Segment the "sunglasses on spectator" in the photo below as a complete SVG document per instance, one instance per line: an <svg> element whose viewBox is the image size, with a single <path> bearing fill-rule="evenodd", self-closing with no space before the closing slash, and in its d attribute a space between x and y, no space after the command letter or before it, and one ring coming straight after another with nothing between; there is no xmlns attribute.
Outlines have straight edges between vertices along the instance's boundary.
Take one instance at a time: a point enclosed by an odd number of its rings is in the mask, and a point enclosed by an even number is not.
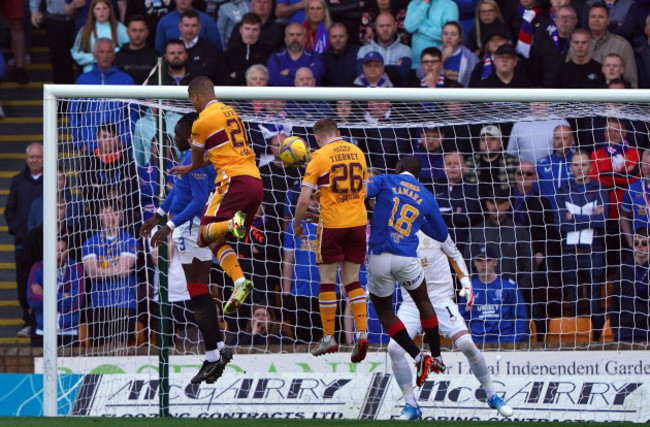
<svg viewBox="0 0 650 427"><path fill-rule="evenodd" d="M634 243L635 246L640 246L647 247L649 242L646 240L635 240Z"/></svg>

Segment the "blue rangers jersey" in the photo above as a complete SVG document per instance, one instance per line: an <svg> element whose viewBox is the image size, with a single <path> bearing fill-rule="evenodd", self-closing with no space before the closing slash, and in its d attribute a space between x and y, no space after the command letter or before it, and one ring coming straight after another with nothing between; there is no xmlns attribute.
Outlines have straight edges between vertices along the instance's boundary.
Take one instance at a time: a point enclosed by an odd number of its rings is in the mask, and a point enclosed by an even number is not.
<svg viewBox="0 0 650 427"><path fill-rule="evenodd" d="M214 189L215 185L216 172L213 166L209 165L199 169L194 170L185 175L176 175L174 187L159 207L167 213L175 226L179 226L190 220L196 216L200 218L210 193ZM191 150L187 150L184 154L180 164L185 165L191 164Z"/></svg>
<svg viewBox="0 0 650 427"><path fill-rule="evenodd" d="M368 244L370 254L378 254L385 252L408 257L417 257L417 248L420 240L416 234L420 229L427 235L443 243L448 237L448 229L439 211L439 207L433 195L410 173L405 172L398 175L392 174L385 174L373 177L368 183L367 198L377 198L371 223L371 232Z"/></svg>

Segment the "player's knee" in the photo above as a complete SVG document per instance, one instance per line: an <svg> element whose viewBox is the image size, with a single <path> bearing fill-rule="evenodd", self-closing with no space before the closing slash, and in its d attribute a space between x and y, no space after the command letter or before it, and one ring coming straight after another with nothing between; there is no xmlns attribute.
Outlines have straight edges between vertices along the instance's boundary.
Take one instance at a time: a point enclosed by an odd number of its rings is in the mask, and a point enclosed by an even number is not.
<svg viewBox="0 0 650 427"><path fill-rule="evenodd" d="M456 339L455 343L458 348L467 358L471 362L480 362L482 356L479 350L469 334L466 334Z"/></svg>
<svg viewBox="0 0 650 427"><path fill-rule="evenodd" d="M395 341L391 340L387 346L387 350L393 364L398 362L405 357L406 351L399 345Z"/></svg>

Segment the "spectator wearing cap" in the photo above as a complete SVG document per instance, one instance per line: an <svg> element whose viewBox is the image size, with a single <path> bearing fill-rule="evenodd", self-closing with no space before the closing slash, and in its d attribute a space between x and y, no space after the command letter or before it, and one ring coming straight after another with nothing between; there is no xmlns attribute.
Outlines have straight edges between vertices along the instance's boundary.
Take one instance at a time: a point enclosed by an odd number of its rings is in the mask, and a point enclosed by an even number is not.
<svg viewBox="0 0 650 427"><path fill-rule="evenodd" d="M383 59L382 55L378 52L374 51L369 51L363 58L362 73L355 79L354 84L355 86L366 87L383 87L385 88L394 87L391 81L384 71L385 71Z"/></svg>
<svg viewBox="0 0 650 427"><path fill-rule="evenodd" d="M366 56L369 52L376 52L380 54L382 58L386 73L395 84L402 86L406 86L410 75L412 62L411 57L411 48L401 42L397 34L397 26L395 18L389 12L382 12L377 17L375 21L375 35L369 44L360 48L357 55L357 72L361 72Z"/></svg>
<svg viewBox="0 0 650 427"><path fill-rule="evenodd" d="M456 150L444 153L444 178L435 181L431 190L437 201L443 218L449 229L450 234L461 253L466 253L466 247L469 240L469 228L483 221L481 204L479 198L477 184L468 182L466 178L468 171L464 155Z"/></svg>
<svg viewBox="0 0 650 427"><path fill-rule="evenodd" d="M512 212L511 189L507 186L498 186L494 190L491 196L485 198L485 205L487 213L484 221L471 228L469 241L471 245L493 245L496 252L496 257L499 261L497 271L502 274L515 279L521 288L530 291L532 286L533 256L530 235L527 227L520 226L514 223Z"/></svg>
<svg viewBox="0 0 650 427"><path fill-rule="evenodd" d="M470 78L470 87L476 87L479 81L486 79L492 75L494 71L494 57L497 49L503 45L509 43L508 32L501 30L495 30L487 34L484 49L484 53L480 62L476 64Z"/></svg>
<svg viewBox="0 0 650 427"><path fill-rule="evenodd" d="M305 48L306 29L303 25L296 23L292 23L287 26L285 30L285 49L270 56L267 65L269 73L269 84L273 86L294 86L295 72L302 67L307 67L311 69L319 86L324 72L324 67L321 58L310 49Z"/></svg>
<svg viewBox="0 0 650 427"><path fill-rule="evenodd" d="M512 343L528 341L528 316L525 304L516 282L504 275L497 272L499 253L492 245L479 245L472 250L472 262L476 272L472 280L472 287L475 293L474 308L470 310L464 310L465 301L461 300L459 308L469 325L470 332L474 341L481 344L490 343Z"/></svg>
<svg viewBox="0 0 650 427"><path fill-rule="evenodd" d="M322 56L325 72L323 79L323 85L333 87L352 87L357 76L356 66L357 54L360 46L351 44L350 45L348 32L344 24L338 22L331 25L329 32L329 46Z"/></svg>
<svg viewBox="0 0 650 427"><path fill-rule="evenodd" d="M606 269L605 246L605 226L609 198L608 191L596 180L591 179L593 163L588 153L582 150L573 153L571 167L574 179L559 189L556 199L558 220L562 239L562 255L564 299L568 301L571 316L590 314L594 331L594 340L598 339L605 320L601 303L601 291L605 278ZM587 291L589 308L581 304L586 301L581 298L583 283L588 287Z"/></svg>
<svg viewBox="0 0 650 427"><path fill-rule="evenodd" d="M479 150L467 159L467 167L475 173L468 178L469 182L479 183L479 194L483 199L494 195L494 187L510 187L514 182L514 175L520 159L503 151L503 139L501 131L499 127L495 125L487 125L480 130L479 137Z"/></svg>
<svg viewBox="0 0 650 427"><path fill-rule="evenodd" d="M555 87L557 80L557 76L561 66L566 60L570 45L569 39L577 24L577 19L575 10L569 5L559 6L554 12L554 21L543 30L539 31L532 44L527 74L532 83L538 86L550 88Z"/></svg>
<svg viewBox="0 0 650 427"><path fill-rule="evenodd" d="M571 55L567 57L567 62L562 64L557 75L557 80L556 87L561 88L596 88L601 87L604 83L604 78L601 68L601 64L591 58L589 52L593 43L589 30L578 28L570 35L570 51Z"/></svg>
<svg viewBox="0 0 650 427"><path fill-rule="evenodd" d="M529 88L532 86L521 70L517 69L519 58L513 46L509 44L504 44L497 49L494 56L494 72L488 77L478 82L477 87L490 88Z"/></svg>

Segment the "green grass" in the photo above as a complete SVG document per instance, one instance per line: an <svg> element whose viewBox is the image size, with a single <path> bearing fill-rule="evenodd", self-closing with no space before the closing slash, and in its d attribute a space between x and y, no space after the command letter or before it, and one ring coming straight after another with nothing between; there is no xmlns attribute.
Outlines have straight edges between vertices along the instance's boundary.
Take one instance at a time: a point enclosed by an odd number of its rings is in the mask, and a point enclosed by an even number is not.
<svg viewBox="0 0 650 427"><path fill-rule="evenodd" d="M0 417L0 425L4 427L14 426L45 427L95 426L100 427L158 427L165 426L184 427L233 426L237 427L254 426L290 427L299 426L311 427L322 426L334 427L353 426L357 427L370 426L391 426L396 425L396 421L356 420L288 420L269 419L259 420L244 419L236 420L230 419L226 420L212 419L180 418L168 418L164 419L158 418L147 419L131 418L66 418ZM437 421L435 427L457 427L474 426L482 424L493 424L497 422ZM538 424L547 427L566 426L566 423L546 422L541 423L525 422L509 422L508 426L529 426ZM613 427L620 424L604 423L586 423L571 423L571 427Z"/></svg>

